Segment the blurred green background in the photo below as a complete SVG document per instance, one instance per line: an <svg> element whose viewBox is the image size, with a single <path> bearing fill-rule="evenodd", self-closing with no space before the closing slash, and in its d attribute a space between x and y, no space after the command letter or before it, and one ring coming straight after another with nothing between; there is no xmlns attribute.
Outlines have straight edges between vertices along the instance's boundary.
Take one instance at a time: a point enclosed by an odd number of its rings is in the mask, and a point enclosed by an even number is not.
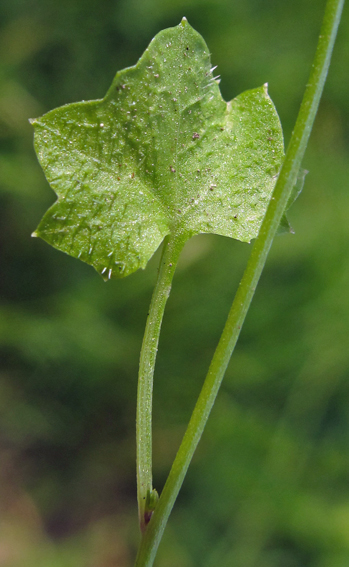
<svg viewBox="0 0 349 567"><path fill-rule="evenodd" d="M164 27L177 25L184 15L206 39L221 78L222 93L227 101L244 90L269 82L269 91L281 117L287 143L293 127L313 57L325 2L317 0L84 0L0 0L0 442L0 567L132 567L138 543L135 473L135 417L138 356L158 260L157 253L145 270L119 281L104 283L93 269L29 237L54 197L35 158L29 119L65 103L103 97L117 70L135 63L153 36ZM326 88L303 166L309 171L302 194L289 213L295 235L280 236L276 240L215 407L169 523L155 566L159 567L347 567L349 563L349 104L349 7L344 12ZM251 247L222 237L198 236L188 243L183 253L165 316L156 373L154 409L154 483L161 490L199 391Z"/></svg>

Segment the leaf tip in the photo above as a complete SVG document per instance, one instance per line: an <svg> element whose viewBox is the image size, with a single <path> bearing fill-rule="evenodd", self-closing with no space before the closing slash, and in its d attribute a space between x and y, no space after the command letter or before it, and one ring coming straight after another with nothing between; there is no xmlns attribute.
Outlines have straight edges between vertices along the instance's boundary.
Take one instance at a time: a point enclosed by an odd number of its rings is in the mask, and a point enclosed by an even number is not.
<svg viewBox="0 0 349 567"><path fill-rule="evenodd" d="M35 238L39 236L37 232L35 231L31 234L32 235L30 236Z"/></svg>
<svg viewBox="0 0 349 567"><path fill-rule="evenodd" d="M29 118L28 120L31 125L36 125L34 124L38 121L37 120L36 118Z"/></svg>
<svg viewBox="0 0 349 567"><path fill-rule="evenodd" d="M268 94L268 82L267 82L263 84L264 91L267 96Z"/></svg>
<svg viewBox="0 0 349 567"><path fill-rule="evenodd" d="M181 21L181 24L179 25L182 25L183 28L188 22L187 18L185 17L183 17Z"/></svg>

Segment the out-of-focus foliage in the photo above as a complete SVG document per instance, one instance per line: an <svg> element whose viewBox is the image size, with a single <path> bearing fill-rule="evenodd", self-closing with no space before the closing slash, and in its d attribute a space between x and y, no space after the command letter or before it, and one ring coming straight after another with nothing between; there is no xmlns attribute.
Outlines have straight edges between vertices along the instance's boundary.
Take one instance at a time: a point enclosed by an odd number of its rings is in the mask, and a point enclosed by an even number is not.
<svg viewBox="0 0 349 567"><path fill-rule="evenodd" d="M222 79L221 88L226 100L267 81L288 139L310 69L325 2L313 0L288 2L245 0L170 0L69 0L2 0L0 7L0 248L0 364L0 567L130 567L138 541L135 478L135 404L138 355L158 258L129 278L105 284L89 268L29 237L46 208L54 201L34 156L31 127L26 120L67 102L103 97L117 69L134 64L158 30L177 24L184 15L205 38ZM158 567L231 567L346 567L349 562L349 346L349 191L349 117L348 102L349 16L346 8L319 114L303 166L309 171L302 194L290 213L295 235L280 236L275 243L218 400L172 516L156 563ZM198 236L185 247L165 316L155 380L154 434L155 488L161 489L197 395L251 247L222 237Z"/></svg>

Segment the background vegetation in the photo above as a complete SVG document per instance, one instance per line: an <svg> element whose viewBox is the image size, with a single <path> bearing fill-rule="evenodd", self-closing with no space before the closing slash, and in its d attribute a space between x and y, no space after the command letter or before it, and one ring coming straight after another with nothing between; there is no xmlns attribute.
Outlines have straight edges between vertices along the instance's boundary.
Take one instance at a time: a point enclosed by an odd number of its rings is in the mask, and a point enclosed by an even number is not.
<svg viewBox="0 0 349 567"><path fill-rule="evenodd" d="M54 197L37 163L32 146L32 130L27 120L65 103L103 97L117 70L135 63L151 39L162 28L178 24L183 15L205 37L222 78L222 95L228 100L245 90L269 81L269 90L281 117L287 142L297 113L314 52L325 1L293 0L287 3L274 0L40 0L1 0L0 11L0 418L0 567L132 567L138 540L135 474L135 416L138 355L157 265L157 255L144 272L107 284L89 267L29 237ZM304 165L308 171L304 191L289 215L296 234L277 238L214 410L172 516L155 565L162 567L347 567L349 563L349 245L349 110L348 101L349 11L345 9L326 88ZM165 317L156 375L154 417L155 487L161 489L195 401L251 247L219 237L199 236L191 240L184 250Z"/></svg>

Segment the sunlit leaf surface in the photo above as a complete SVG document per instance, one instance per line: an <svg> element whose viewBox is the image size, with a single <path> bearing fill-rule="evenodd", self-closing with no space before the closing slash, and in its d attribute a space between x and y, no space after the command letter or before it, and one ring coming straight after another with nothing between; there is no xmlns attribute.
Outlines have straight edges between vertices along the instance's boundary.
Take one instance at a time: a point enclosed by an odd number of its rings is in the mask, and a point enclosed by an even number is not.
<svg viewBox="0 0 349 567"><path fill-rule="evenodd" d="M222 98L204 39L184 19L177 27L164 30L156 36L135 66L118 72L104 100L68 104L32 121L35 128L35 147L46 176L58 199L45 215L34 235L39 236L57 248L92 265L105 279L125 276L146 265L166 234L185 233L188 237L200 233L215 233L248 242L257 235L283 158L283 137L278 115L268 94L266 85L243 93L227 104Z"/></svg>

